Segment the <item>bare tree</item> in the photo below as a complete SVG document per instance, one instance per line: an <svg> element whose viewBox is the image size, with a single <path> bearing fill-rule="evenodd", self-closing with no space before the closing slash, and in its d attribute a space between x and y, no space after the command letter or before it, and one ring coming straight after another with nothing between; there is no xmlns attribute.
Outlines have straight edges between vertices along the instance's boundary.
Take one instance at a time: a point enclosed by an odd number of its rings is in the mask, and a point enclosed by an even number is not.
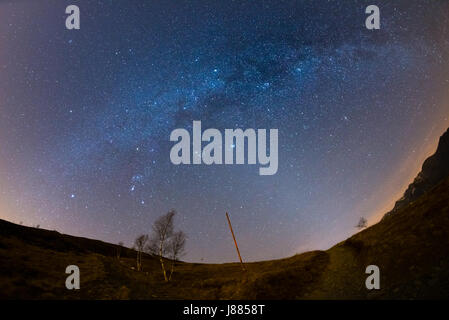
<svg viewBox="0 0 449 320"><path fill-rule="evenodd" d="M185 253L185 249L186 237L185 233L183 231L179 231L174 233L170 240L168 245L168 249L170 256L172 260L170 275L168 281L170 281L172 277L173 274L176 261Z"/></svg>
<svg viewBox="0 0 449 320"><path fill-rule="evenodd" d="M146 246L145 251L146 252L153 255L159 256L159 241L155 235L152 235L149 239L149 240Z"/></svg>
<svg viewBox="0 0 449 320"><path fill-rule="evenodd" d="M164 280L167 282L169 281L165 267L163 258L166 253L168 248L169 238L173 235L174 229L174 217L176 213L174 210L170 210L170 211L158 218L154 223L152 227L153 231L153 235L150 241L149 251L155 251L159 258L162 270L164 276Z"/></svg>
<svg viewBox="0 0 449 320"><path fill-rule="evenodd" d="M356 228L361 229L368 227L367 226L367 220L363 217L361 217L357 225L356 224Z"/></svg>
<svg viewBox="0 0 449 320"><path fill-rule="evenodd" d="M137 253L137 269L138 271L142 270L142 253L148 240L148 235L141 235L137 237L135 241L135 246Z"/></svg>
<svg viewBox="0 0 449 320"><path fill-rule="evenodd" d="M120 259L121 251L121 250L124 245L124 243L123 242L119 242L117 248L117 259Z"/></svg>

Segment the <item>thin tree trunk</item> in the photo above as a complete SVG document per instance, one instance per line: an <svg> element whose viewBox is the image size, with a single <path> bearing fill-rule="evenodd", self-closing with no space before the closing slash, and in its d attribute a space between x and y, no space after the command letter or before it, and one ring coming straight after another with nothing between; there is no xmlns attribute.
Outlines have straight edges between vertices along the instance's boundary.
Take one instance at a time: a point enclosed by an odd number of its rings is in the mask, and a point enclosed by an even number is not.
<svg viewBox="0 0 449 320"><path fill-rule="evenodd" d="M143 270L142 269L142 253L143 252L139 251L139 271Z"/></svg>
<svg viewBox="0 0 449 320"><path fill-rule="evenodd" d="M164 278L164 279L167 283L169 280L167 278L166 271L164 265L162 256L160 256L160 261L163 272Z"/></svg>
<svg viewBox="0 0 449 320"><path fill-rule="evenodd" d="M163 243L162 240L160 246L159 255L160 261L165 281L168 282L167 276L163 260L162 253L162 249Z"/></svg>
<svg viewBox="0 0 449 320"><path fill-rule="evenodd" d="M139 249L137 252L137 271L141 271L142 269L142 256L141 258L142 253Z"/></svg>
<svg viewBox="0 0 449 320"><path fill-rule="evenodd" d="M173 271L174 273L175 260L172 261L171 269L168 281L170 281L172 277Z"/></svg>

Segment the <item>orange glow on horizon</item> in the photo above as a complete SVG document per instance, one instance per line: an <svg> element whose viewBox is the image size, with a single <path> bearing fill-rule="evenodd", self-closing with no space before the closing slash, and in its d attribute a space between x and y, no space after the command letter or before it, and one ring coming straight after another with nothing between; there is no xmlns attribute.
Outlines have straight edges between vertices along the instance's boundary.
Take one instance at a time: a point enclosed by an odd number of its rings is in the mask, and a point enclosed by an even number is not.
<svg viewBox="0 0 449 320"><path fill-rule="evenodd" d="M441 124L433 126L427 135L416 148L416 152L408 155L396 171L397 173L389 178L382 187L380 187L377 193L382 195L386 198L376 207L368 217L368 224L369 226L379 222L386 213L393 209L395 202L401 198L408 187L419 173L425 160L436 152L440 136L449 128L449 118L444 114Z"/></svg>

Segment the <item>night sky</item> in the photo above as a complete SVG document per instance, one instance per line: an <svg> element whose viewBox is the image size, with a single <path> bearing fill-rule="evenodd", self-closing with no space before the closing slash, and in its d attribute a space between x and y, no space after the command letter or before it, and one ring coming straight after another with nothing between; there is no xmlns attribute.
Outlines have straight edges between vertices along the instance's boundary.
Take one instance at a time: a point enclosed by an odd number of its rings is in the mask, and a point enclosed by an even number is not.
<svg viewBox="0 0 449 320"><path fill-rule="evenodd" d="M38 224L43 228L131 246L136 235L150 232L153 221L172 208L177 210L176 225L188 234L186 260L209 262L237 261L237 257L225 215L229 211L243 258L250 261L283 257L313 249L325 249L352 234L360 217L364 215L372 225L390 208L419 170L424 159L435 150L438 138L449 125L449 1L443 1L136 1L46 1L0 1L0 218L30 226ZM279 129L279 170L274 176L260 176L259 165L173 165L170 161L170 132L177 128L191 129L193 120L201 120L203 128L250 128ZM72 3L81 9L81 30L65 29L65 7ZM365 29L365 7L377 3L381 13L381 30Z"/></svg>

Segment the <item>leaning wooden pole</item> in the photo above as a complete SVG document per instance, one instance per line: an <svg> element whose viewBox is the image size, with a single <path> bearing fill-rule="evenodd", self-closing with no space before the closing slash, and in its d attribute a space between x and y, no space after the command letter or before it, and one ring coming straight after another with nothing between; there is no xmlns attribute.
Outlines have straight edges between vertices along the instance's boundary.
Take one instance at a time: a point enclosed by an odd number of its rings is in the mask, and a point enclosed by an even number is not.
<svg viewBox="0 0 449 320"><path fill-rule="evenodd" d="M243 270L246 271L246 269L242 260L240 252L238 246L233 230L229 216L227 212L226 211L226 216L231 233L233 238L238 255L240 260L241 264Z"/></svg>

